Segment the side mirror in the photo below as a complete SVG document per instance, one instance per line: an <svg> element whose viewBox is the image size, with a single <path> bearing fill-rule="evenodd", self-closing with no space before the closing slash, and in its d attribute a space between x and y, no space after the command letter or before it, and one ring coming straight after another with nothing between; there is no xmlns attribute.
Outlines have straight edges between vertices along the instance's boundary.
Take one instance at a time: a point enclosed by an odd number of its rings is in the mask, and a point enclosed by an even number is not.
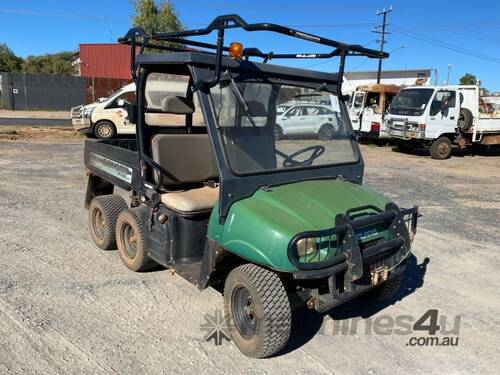
<svg viewBox="0 0 500 375"><path fill-rule="evenodd" d="M444 115L446 116L449 108L449 102L448 100L444 100L441 105L440 112Z"/></svg>
<svg viewBox="0 0 500 375"><path fill-rule="evenodd" d="M137 124L137 105L128 103L125 107L126 107L128 119L132 124Z"/></svg>
<svg viewBox="0 0 500 375"><path fill-rule="evenodd" d="M117 105L120 107L125 107L125 101L124 99L120 99L117 101Z"/></svg>

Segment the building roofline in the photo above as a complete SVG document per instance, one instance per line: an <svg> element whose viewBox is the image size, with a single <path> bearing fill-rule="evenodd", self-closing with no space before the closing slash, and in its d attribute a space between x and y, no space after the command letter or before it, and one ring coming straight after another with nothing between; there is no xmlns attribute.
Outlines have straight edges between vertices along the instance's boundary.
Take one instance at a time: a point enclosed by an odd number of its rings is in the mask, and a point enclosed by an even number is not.
<svg viewBox="0 0 500 375"><path fill-rule="evenodd" d="M97 45L108 45L119 46L123 46L123 44L119 43L79 43L79 46ZM127 46L127 47L131 48L128 46Z"/></svg>
<svg viewBox="0 0 500 375"><path fill-rule="evenodd" d="M434 69L430 68L412 68L410 69L400 69L386 70L382 70L382 74L387 73L392 73L411 72L417 72L428 71L430 72ZM344 73L345 75L352 74L360 74L377 73L377 71L376 70L372 70L370 71L347 71Z"/></svg>

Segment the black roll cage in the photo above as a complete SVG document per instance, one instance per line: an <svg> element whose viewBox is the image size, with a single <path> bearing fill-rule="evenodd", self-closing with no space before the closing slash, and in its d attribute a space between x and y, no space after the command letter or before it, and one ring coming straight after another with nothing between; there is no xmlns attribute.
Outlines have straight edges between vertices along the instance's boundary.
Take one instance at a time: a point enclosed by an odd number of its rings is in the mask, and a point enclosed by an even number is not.
<svg viewBox="0 0 500 375"><path fill-rule="evenodd" d="M386 58L388 54L355 45L350 45L279 25L267 23L248 24L237 15L226 15L215 18L207 28L175 32L146 34L142 27L131 28L124 37L119 39L119 43L131 45L131 64L132 76L137 86L137 90L143 92L146 82L146 76L152 67L156 68L165 64L172 66L187 65L194 83L187 94L192 95L194 91L200 91L200 106L207 124L207 131L211 139L219 166L221 189L219 205L219 222L223 223L232 204L236 201L254 193L257 188L264 186L271 186L303 180L303 170L299 168L282 173L253 174L242 176L234 174L228 164L217 129L218 125L213 115L212 104L208 96L209 90L220 82L223 69L252 74L264 75L270 79L274 77L283 83L291 79L312 88L331 87L341 99L342 95L341 87L346 56L364 56L372 58ZM226 53L230 48L224 45L224 29L241 28L247 31L270 31L334 48L330 53L307 53L285 54L271 52L265 53L256 48L244 48L242 59L229 59ZM158 203L157 188L152 182L145 183L144 176L148 169L155 170L161 174L169 174L147 155L147 139L153 130L153 126L147 134L140 115L145 109L144 95L138 95L137 105L128 107L129 117L136 121L139 160L142 177L137 190L146 196L153 206ZM324 59L340 55L338 76L334 73L308 71L300 69L266 64L269 60L277 58L315 58ZM361 185L364 164L360 154L355 166L349 163L310 169L309 179L341 178ZM188 39L186 37L206 35L218 30L217 45ZM145 53L146 49L163 51L178 52L169 56L163 54ZM264 58L263 65L249 60L250 56ZM200 47L204 49L194 49L186 46ZM189 127L189 132L195 131L194 127ZM141 73L137 74L140 66Z"/></svg>
<svg viewBox="0 0 500 375"><path fill-rule="evenodd" d="M131 28L125 36L118 39L119 43L131 45L131 72L133 79L137 82L136 50L139 46L139 54L144 54L145 48L176 52L198 52L215 54L216 60L214 75L210 80L201 83L192 89L196 90L213 87L219 82L221 74L222 58L224 52L229 52L229 47L224 45L224 30L229 29L240 28L246 31L268 31L312 42L334 48L330 53L285 53L263 52L257 48L243 48L243 57L246 61L251 57L257 57L262 58L264 63L272 59L324 59L339 56L340 60L338 73L339 81L337 87L337 95L341 96L342 81L345 65L345 57L350 56L363 56L371 58L388 58L388 53L366 48L359 45L352 45L272 23L255 23L249 24L236 14L217 16L206 28L188 30L173 32L155 32L149 35L140 27ZM217 43L213 44L187 39L187 37L207 35L217 30ZM201 47L207 50L194 49L185 46ZM171 43L171 45L162 45L162 41Z"/></svg>

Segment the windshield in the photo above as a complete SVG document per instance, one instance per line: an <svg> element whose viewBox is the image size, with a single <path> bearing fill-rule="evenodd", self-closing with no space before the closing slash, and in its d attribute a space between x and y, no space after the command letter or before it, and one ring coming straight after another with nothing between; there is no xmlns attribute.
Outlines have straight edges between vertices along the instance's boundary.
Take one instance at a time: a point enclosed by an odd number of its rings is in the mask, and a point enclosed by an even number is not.
<svg viewBox="0 0 500 375"><path fill-rule="evenodd" d="M318 93L314 90L296 86L254 82L236 82L236 89L230 85L229 81L224 81L211 89L210 94L222 141L230 167L236 174L250 174L297 168L307 168L357 162L359 158L353 139L350 125L340 108L338 97L327 92ZM237 97L241 94L243 102Z"/></svg>
<svg viewBox="0 0 500 375"><path fill-rule="evenodd" d="M406 89L399 92L399 93L393 101L388 112L392 114L403 115L418 116L422 115L431 96L434 90L432 89Z"/></svg>

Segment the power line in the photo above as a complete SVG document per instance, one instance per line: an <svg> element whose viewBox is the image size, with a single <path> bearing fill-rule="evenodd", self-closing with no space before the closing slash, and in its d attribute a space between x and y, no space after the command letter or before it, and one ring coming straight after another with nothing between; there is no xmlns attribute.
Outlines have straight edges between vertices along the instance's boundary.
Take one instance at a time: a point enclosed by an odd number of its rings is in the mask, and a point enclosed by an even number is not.
<svg viewBox="0 0 500 375"><path fill-rule="evenodd" d="M76 14L45 12L29 10L12 9L0 8L0 13L14 14L25 15L49 17L57 17L79 19L83 19L105 21L125 21L124 19L120 19L108 17L91 16ZM131 20L127 20L128 23Z"/></svg>
<svg viewBox="0 0 500 375"><path fill-rule="evenodd" d="M441 20L424 15L417 14L406 10L398 10L398 13L405 18L414 21L427 25L431 25L431 27L439 29L444 31L462 35L465 37L478 40L485 42L490 42L496 44L500 44L500 38L495 37L490 34L485 33L473 30L469 30L465 29L464 24L459 25L447 23Z"/></svg>
<svg viewBox="0 0 500 375"><path fill-rule="evenodd" d="M393 31L395 32L420 41L437 46L479 59L487 61L496 63L500 63L500 59L492 56L487 55L459 46L450 43L417 33L413 30L409 30L397 25L393 25Z"/></svg>

